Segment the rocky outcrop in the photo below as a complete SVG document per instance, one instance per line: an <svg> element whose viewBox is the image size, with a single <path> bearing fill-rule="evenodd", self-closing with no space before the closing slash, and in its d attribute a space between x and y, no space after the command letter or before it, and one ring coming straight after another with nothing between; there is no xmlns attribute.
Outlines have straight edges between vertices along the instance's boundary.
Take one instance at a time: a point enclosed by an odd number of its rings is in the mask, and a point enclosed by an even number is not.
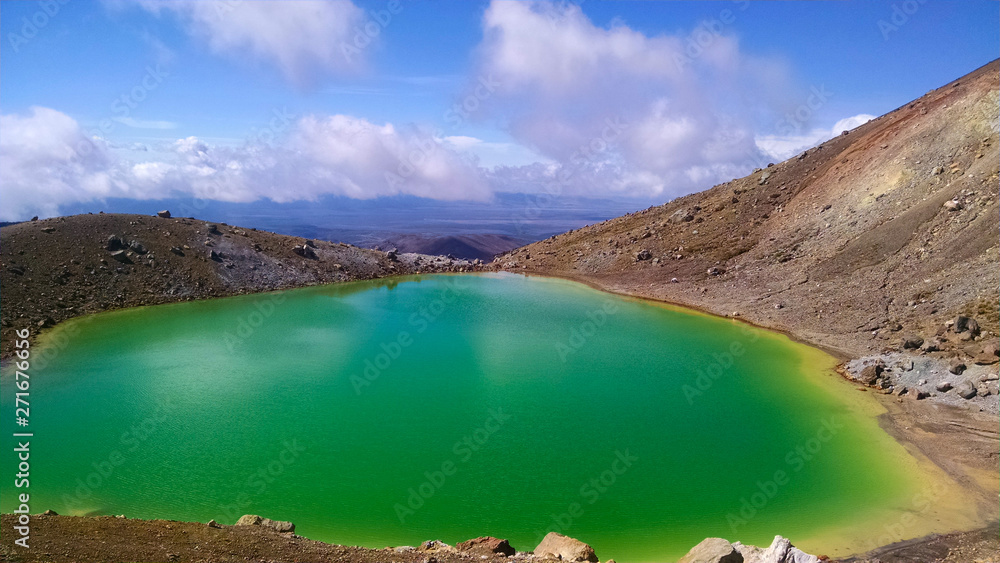
<svg viewBox="0 0 1000 563"><path fill-rule="evenodd" d="M570 537L554 532L549 532L543 539L533 552L535 556L555 558L565 561L574 562L588 561L597 563L598 559L592 547L585 543Z"/></svg>

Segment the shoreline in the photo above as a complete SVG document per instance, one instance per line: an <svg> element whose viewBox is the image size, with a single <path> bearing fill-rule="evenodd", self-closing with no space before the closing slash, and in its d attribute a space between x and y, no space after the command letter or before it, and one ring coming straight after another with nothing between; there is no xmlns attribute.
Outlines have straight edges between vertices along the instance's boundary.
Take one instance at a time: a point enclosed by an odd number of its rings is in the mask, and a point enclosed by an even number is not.
<svg viewBox="0 0 1000 563"><path fill-rule="evenodd" d="M481 269L473 272L405 273L365 280L356 280L278 289L253 293L206 297L204 300L241 296L246 297L326 285L337 286L353 283L396 283L419 277L445 275L487 275L494 274L556 279L580 284L594 290L628 299L634 299L691 313L732 321L738 321L760 330L785 337L795 343L825 355L838 363L829 369L823 368L831 376L837 375L836 366L853 357L845 352L821 346L788 330L781 330L759 325L738 317L720 315L699 307L605 287L595 281L577 277L502 270ZM906 415L914 416L893 397L877 394L877 397L866 397L865 402L884 411L866 413L891 440L903 447L918 465L929 464L949 477L966 494L977 498L978 509L989 512L989 498L996 498L996 491L986 491L984 484L992 477L995 481L996 473L971 478L963 464L943 464L938 451L932 445L936 435L919 436L903 423ZM855 552L848 549L831 551L851 561L872 553L939 540L943 536L968 533L989 529L993 522L997 521L995 511L974 525L953 529L931 531L922 535L894 538L892 542L879 544L863 552ZM66 325L108 312L118 312L153 306L141 305L71 317L36 336L39 345L43 346ZM970 414L959 408L939 406L953 417L965 419ZM844 390L848 389L849 381L844 381ZM102 518L99 516L84 516L83 518ZM812 543L807 537L805 544Z"/></svg>

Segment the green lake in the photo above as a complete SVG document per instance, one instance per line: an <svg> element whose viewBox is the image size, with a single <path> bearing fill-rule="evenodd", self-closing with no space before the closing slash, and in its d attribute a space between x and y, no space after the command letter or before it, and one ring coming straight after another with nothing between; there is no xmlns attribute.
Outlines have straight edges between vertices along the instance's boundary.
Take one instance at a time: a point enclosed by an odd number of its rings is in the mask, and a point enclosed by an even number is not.
<svg viewBox="0 0 1000 563"><path fill-rule="evenodd" d="M871 540L873 525L907 511L926 479L922 466L877 426L873 401L833 375L834 358L778 334L666 305L616 296L563 280L500 274L417 276L110 312L63 323L31 351L31 510L231 523L247 512L294 523L299 535L335 543L382 547L439 539L451 544L484 534L508 538L518 550L531 550L547 531L556 530L592 544L600 558L631 562L675 559L708 535L766 545L780 533L801 547L828 554L848 551ZM13 365L2 371L3 452L15 448ZM17 490L5 483L0 501L3 512L15 510ZM5 480L16 473L16 457L5 454L0 462Z"/></svg>

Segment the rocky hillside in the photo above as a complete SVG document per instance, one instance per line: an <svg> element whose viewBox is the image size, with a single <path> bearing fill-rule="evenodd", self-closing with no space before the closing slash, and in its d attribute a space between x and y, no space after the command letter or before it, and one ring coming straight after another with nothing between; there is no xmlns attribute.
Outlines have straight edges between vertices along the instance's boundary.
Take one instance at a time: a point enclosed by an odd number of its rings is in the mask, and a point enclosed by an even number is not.
<svg viewBox="0 0 1000 563"><path fill-rule="evenodd" d="M474 267L470 262L443 257L375 251L338 243L310 240L185 218L100 213L24 222L0 228L0 323L2 327L2 357L10 355L14 330L29 326L34 334L70 317L112 309L239 294L326 283L422 272L458 271Z"/></svg>
<svg viewBox="0 0 1000 563"><path fill-rule="evenodd" d="M975 339L993 339L998 331L998 240L1000 233L998 198L998 61L993 62L896 110L788 160L727 183L649 209L553 237L497 257L494 268L568 277L614 291L681 303L723 315L737 315L756 324L787 331L845 357L901 348L907 337L928 339L939 334L941 354L963 354ZM953 335L944 324L962 314L976 320L980 330Z"/></svg>

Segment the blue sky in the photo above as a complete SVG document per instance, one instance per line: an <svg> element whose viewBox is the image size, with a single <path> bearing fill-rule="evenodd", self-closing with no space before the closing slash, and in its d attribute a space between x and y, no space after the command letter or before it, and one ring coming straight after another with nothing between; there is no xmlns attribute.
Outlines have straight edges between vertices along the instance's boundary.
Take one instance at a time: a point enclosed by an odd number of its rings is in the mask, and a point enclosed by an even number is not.
<svg viewBox="0 0 1000 563"><path fill-rule="evenodd" d="M756 163L783 158L835 134L835 126L848 127L891 110L998 57L998 2L897 1L893 2L529 2L411 1L394 6L388 1L283 2L91 2L3 2L0 6L0 144L2 220L57 214L67 205L121 198L200 197L234 202L311 200L326 195L367 198L407 195L436 199L489 201L496 193L559 190L560 194L666 200L745 173ZM476 107L461 117L449 109L458 103ZM362 45L347 57L344 45Z"/></svg>

